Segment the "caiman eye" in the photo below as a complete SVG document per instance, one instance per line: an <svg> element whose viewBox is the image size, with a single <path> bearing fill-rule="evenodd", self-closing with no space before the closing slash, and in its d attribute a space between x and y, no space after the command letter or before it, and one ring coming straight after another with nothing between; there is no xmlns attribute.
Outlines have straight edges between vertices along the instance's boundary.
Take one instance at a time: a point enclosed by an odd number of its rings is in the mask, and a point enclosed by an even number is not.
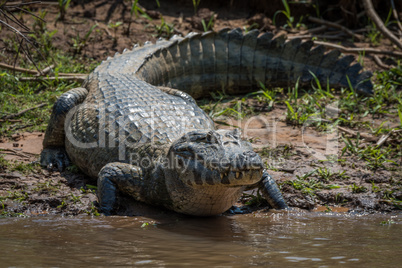
<svg viewBox="0 0 402 268"><path fill-rule="evenodd" d="M217 143L218 141L218 139L216 133L212 131L211 131L207 133L206 137L206 141L210 143Z"/></svg>
<svg viewBox="0 0 402 268"><path fill-rule="evenodd" d="M188 150L187 146L176 146L175 150L178 152L188 151L186 150Z"/></svg>
<svg viewBox="0 0 402 268"><path fill-rule="evenodd" d="M231 131L226 133L225 136L229 138L236 139L234 140L240 139L241 134L240 130L236 129L234 129Z"/></svg>

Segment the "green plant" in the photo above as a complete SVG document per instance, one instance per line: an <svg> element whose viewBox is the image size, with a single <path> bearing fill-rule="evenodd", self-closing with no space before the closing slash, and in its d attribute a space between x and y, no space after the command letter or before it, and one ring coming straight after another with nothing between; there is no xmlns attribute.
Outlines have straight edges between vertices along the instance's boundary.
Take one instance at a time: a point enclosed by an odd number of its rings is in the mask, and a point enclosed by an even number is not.
<svg viewBox="0 0 402 268"><path fill-rule="evenodd" d="M382 35L380 31L377 28L376 24L370 19L370 29L367 34L373 46L379 46L380 44L381 39ZM391 8L385 21L384 20L384 25L387 27L391 24L390 21L392 13L392 8Z"/></svg>
<svg viewBox="0 0 402 268"><path fill-rule="evenodd" d="M243 192L242 199L247 199L249 200L245 202L246 205L251 206L257 206L257 207L261 205L261 204L265 202L265 200L260 193L260 192L261 191L257 190L256 194L252 194L244 193Z"/></svg>
<svg viewBox="0 0 402 268"><path fill-rule="evenodd" d="M47 180L46 182L41 183L37 183L35 187L32 190L39 193L43 193L54 194L58 192L59 190L58 186L54 185L52 185L51 180Z"/></svg>
<svg viewBox="0 0 402 268"><path fill-rule="evenodd" d="M274 90L267 89L265 85L261 82L259 82L260 88L262 88L258 91L251 93L251 95L256 95L256 99L261 102L266 103L267 105L268 110L270 110L273 108L275 101L276 95L276 91Z"/></svg>
<svg viewBox="0 0 402 268"><path fill-rule="evenodd" d="M87 40L88 42L89 37L93 31L98 25L99 24L96 24L92 26L85 35L84 38L80 38L79 33L76 34L78 35L74 38L73 39L73 47L75 54L77 54L81 53L82 49L86 46Z"/></svg>
<svg viewBox="0 0 402 268"><path fill-rule="evenodd" d="M39 164L40 163L31 162L33 163L27 163L16 161L17 162L12 162L10 166L9 167L10 170L14 171L18 171L22 173L27 175L33 173L39 172L39 171L41 168Z"/></svg>
<svg viewBox="0 0 402 268"><path fill-rule="evenodd" d="M81 196L77 196L72 193L70 193L70 199L73 203L74 204L78 203L79 201L81 204Z"/></svg>
<svg viewBox="0 0 402 268"><path fill-rule="evenodd" d="M292 186L297 190L301 190L302 193L305 194L312 196L315 196L315 192L319 189L332 189L341 188L337 185L327 185L323 183L312 177L317 171L318 170L313 170L301 176L297 175L296 176L297 179L290 181L288 181L284 182Z"/></svg>
<svg viewBox="0 0 402 268"><path fill-rule="evenodd" d="M299 21L294 28L294 25L295 19L291 14L290 8L288 3L287 0L282 0L283 5L285 9L286 10L279 10L274 13L273 20L273 25L276 25L276 16L279 14L284 14L287 20L286 23L287 24L283 26L285 27L289 27L292 29L296 28L300 28L300 27L305 25L300 22L303 20L303 16L302 15Z"/></svg>
<svg viewBox="0 0 402 268"><path fill-rule="evenodd" d="M194 14L196 14L200 3L202 1L200 0L192 0L194 10Z"/></svg>
<svg viewBox="0 0 402 268"><path fill-rule="evenodd" d="M342 150L342 156L347 152L358 157L358 158L366 161L368 167L375 170L379 168L385 168L384 163L391 163L396 164L396 162L388 158L392 152L392 148L379 148L376 146L367 145L366 147L360 146L360 133L357 133L357 137L354 143L348 136L347 138L341 137L345 144L345 146Z"/></svg>
<svg viewBox="0 0 402 268"><path fill-rule="evenodd" d="M322 168L323 167L320 167L317 169L316 170L318 177L325 181L327 181L329 180L337 174L333 172L332 171L332 170L326 167Z"/></svg>
<svg viewBox="0 0 402 268"><path fill-rule="evenodd" d="M108 25L109 28L113 29L114 33L114 35L113 39L115 44L117 43L118 37L117 32L118 28L122 25L122 22L119 21L115 23L109 22Z"/></svg>
<svg viewBox="0 0 402 268"><path fill-rule="evenodd" d="M352 183L354 184L350 186L352 193L362 193L367 192L367 188L363 186L359 186L354 183Z"/></svg>
<svg viewBox="0 0 402 268"><path fill-rule="evenodd" d="M55 30L54 30L50 32L46 30L42 32L36 32L28 35L36 42L36 43L41 44L38 48L37 50L32 53L32 58L36 60L37 61L45 59L50 57L52 53L53 49L53 36L59 31Z"/></svg>
<svg viewBox="0 0 402 268"><path fill-rule="evenodd" d="M332 209L326 204L325 204L326 210L323 212L328 213L332 212Z"/></svg>
<svg viewBox="0 0 402 268"><path fill-rule="evenodd" d="M47 10L39 10L38 13L39 11L38 15L33 17L34 19L34 23L32 27L32 28L35 32L39 32L42 33L46 31L47 31L46 25L45 18L48 12Z"/></svg>
<svg viewBox="0 0 402 268"><path fill-rule="evenodd" d="M382 150L378 148L368 147L368 152L366 156L366 150L363 151L364 156L363 157L367 163L368 167L374 170L381 168L387 168L383 165L386 163L392 163L396 165L396 162L390 159L388 159L389 151L382 151Z"/></svg>
<svg viewBox="0 0 402 268"><path fill-rule="evenodd" d="M62 209L66 207L68 206L66 205L68 205L66 200L64 198L59 206L57 206L57 208Z"/></svg>
<svg viewBox="0 0 402 268"><path fill-rule="evenodd" d="M342 193L337 193L335 196L335 203L337 203L337 204L346 202L346 200L343 195Z"/></svg>
<svg viewBox="0 0 402 268"><path fill-rule="evenodd" d="M293 26L294 18L291 14L290 8L286 0L282 0L282 2L284 6L285 10L279 10L274 13L273 20L273 25L276 25L276 17L278 14L282 14L286 16L287 20L287 26L288 26L293 29Z"/></svg>
<svg viewBox="0 0 402 268"><path fill-rule="evenodd" d="M71 1L72 0L58 0L59 15L57 20L59 20L64 21L66 12L68 8Z"/></svg>
<svg viewBox="0 0 402 268"><path fill-rule="evenodd" d="M347 137L346 138L342 135L341 137L344 143L345 143L345 147L342 150L342 156L347 152L351 153L349 154L359 155L362 150L360 147L360 134L358 131L356 141L354 143L351 138Z"/></svg>
<svg viewBox="0 0 402 268"><path fill-rule="evenodd" d="M130 33L130 30L132 21L132 17L134 13L135 15L135 17L138 18L138 14L140 13L142 17L143 17L149 20L150 21L152 21L152 18L147 14L146 13L138 4L139 0L133 0L132 3L130 11L130 19L128 25L127 31L127 35L131 34ZM157 1L157 5L160 6L159 3L159 1Z"/></svg>
<svg viewBox="0 0 402 268"><path fill-rule="evenodd" d="M380 192L381 190L378 186L377 187L373 181L372 182L371 181L372 185L371 191L374 193Z"/></svg>
<svg viewBox="0 0 402 268"><path fill-rule="evenodd" d="M380 224L381 225L391 225L397 223L391 219L389 219L385 221L381 221Z"/></svg>
<svg viewBox="0 0 402 268"><path fill-rule="evenodd" d="M93 186L93 185L86 184L85 186L80 188L80 190L83 194L90 193L95 193L97 189L97 186Z"/></svg>
<svg viewBox="0 0 402 268"><path fill-rule="evenodd" d="M153 221L149 221L151 222L144 222L141 226L141 228L145 228L151 226L156 227L157 225L157 223Z"/></svg>
<svg viewBox="0 0 402 268"><path fill-rule="evenodd" d="M157 33L157 36L160 37L170 38L174 33L174 24L167 23L164 19L165 18L161 17L161 21L160 25L154 25L154 27Z"/></svg>
<svg viewBox="0 0 402 268"><path fill-rule="evenodd" d="M100 214L98 210L92 202L90 209L89 207L89 210L86 210L85 213L89 214L87 215L96 216L100 216Z"/></svg>
<svg viewBox="0 0 402 268"><path fill-rule="evenodd" d="M79 166L73 165L71 165L67 167L66 170L73 173L77 174L81 172L80 171L78 167Z"/></svg>
<svg viewBox="0 0 402 268"><path fill-rule="evenodd" d="M243 29L245 33L246 34L252 30L254 29L258 29L259 25L256 23L254 23L248 26L243 26Z"/></svg>
<svg viewBox="0 0 402 268"><path fill-rule="evenodd" d="M214 24L214 20L215 18L213 13L212 15L208 23L209 24L206 24L204 19L203 18L201 22L203 27L204 32L206 32L212 30L213 30Z"/></svg>
<svg viewBox="0 0 402 268"><path fill-rule="evenodd" d="M359 53L358 60L357 60L359 64L363 67L364 67L364 66L365 50L364 50L360 52Z"/></svg>

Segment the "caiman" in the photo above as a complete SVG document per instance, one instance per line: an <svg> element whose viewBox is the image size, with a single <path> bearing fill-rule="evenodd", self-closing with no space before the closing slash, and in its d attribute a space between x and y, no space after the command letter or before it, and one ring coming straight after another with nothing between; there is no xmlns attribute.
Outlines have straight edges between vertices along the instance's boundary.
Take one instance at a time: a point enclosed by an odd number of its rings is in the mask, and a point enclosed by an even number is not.
<svg viewBox="0 0 402 268"><path fill-rule="evenodd" d="M238 200L245 188L258 186L272 208L281 209L288 208L276 183L264 168L261 157L253 151L250 143L242 139L239 130L215 130L213 121L197 105L194 99L209 96L212 90L221 90L228 94L242 94L262 83L268 86L288 86L297 83L304 85L316 79L333 87L353 87L358 93L372 94L371 74L362 70L358 63L352 65L354 56L340 57L340 52L336 50L326 53L323 46L313 47L313 41L301 42L300 38L287 41L283 38L274 38L272 33L261 34L257 31L251 31L244 35L240 29L226 30L201 34L192 33L183 38L176 36L169 40L160 40L155 43L146 42L143 46L136 46L103 62L90 74L81 87L65 92L55 103L45 136L40 164L62 169L72 162L87 175L98 178L97 196L101 211L106 215L113 214L119 206L119 198L122 194L152 205L162 206L180 213L203 216L222 214Z"/></svg>

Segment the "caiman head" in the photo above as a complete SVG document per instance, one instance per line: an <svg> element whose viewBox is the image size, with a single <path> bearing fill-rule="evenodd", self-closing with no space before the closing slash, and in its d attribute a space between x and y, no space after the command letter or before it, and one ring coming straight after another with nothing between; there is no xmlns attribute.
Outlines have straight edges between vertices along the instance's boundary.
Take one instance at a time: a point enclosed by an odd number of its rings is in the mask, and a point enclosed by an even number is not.
<svg viewBox="0 0 402 268"><path fill-rule="evenodd" d="M241 139L239 130L199 130L190 132L186 134L173 143L169 151L168 157L169 161L169 171L166 175L168 189L175 206L173 209L179 212L194 215L214 215L219 214L227 210L237 201L245 187L259 182L262 176L263 168L263 164L260 156L253 151L250 143Z"/></svg>

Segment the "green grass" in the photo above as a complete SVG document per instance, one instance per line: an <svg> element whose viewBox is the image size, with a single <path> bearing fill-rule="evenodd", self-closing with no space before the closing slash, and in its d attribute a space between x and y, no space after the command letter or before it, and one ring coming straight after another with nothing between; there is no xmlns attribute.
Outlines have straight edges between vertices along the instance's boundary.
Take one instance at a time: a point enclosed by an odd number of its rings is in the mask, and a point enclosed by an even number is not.
<svg viewBox="0 0 402 268"><path fill-rule="evenodd" d="M211 93L212 99L202 99L198 101L198 104L213 120L218 119L223 116L235 119L242 119L246 117L254 114L254 107L248 104L246 97L229 96L221 92Z"/></svg>
<svg viewBox="0 0 402 268"><path fill-rule="evenodd" d="M29 163L23 163L25 162L6 160L4 157L4 155L0 154L0 173L4 170L7 170L12 172L15 171L19 172L25 175L36 173L40 172L41 168L39 164L40 163L35 162ZM1 153L2 150L0 148L0 153Z"/></svg>
<svg viewBox="0 0 402 268"><path fill-rule="evenodd" d="M354 182L353 185L350 186L350 188L353 194L354 193L363 193L368 191L368 189L364 186L362 186L356 185Z"/></svg>
<svg viewBox="0 0 402 268"><path fill-rule="evenodd" d="M285 183L293 187L294 189L299 190L305 195L309 195L313 197L314 197L316 192L323 189L335 189L340 188L340 186L331 184L327 184L323 182L316 178L315 177L317 173L317 170L313 170L311 171L300 176L301 175L296 175L296 179L292 180L285 181L284 183Z"/></svg>
<svg viewBox="0 0 402 268"><path fill-rule="evenodd" d="M70 89L81 86L77 83L61 80L34 82L23 82L19 81L19 77L25 77L30 75L18 73L0 69L0 109L0 118L7 115L16 113L20 111L37 105L43 103L47 103L44 107L27 112L17 118L12 118L21 122L0 122L0 136L9 136L17 131L45 131L53 105L59 96ZM41 44L37 50L31 50L32 58L39 69L43 69L52 64L54 65L54 76L58 77L58 73L71 73L86 74L93 70L99 63L92 60L71 55L67 52L58 50L52 46L52 37L55 32L48 32L39 20L35 25L36 30L31 36ZM25 60L21 56L17 58L16 65L20 67L35 70L35 66L30 62ZM8 50L15 50L19 45L11 38L5 42ZM7 56L0 52L0 62L7 62ZM80 44L80 50L85 46L85 42Z"/></svg>

